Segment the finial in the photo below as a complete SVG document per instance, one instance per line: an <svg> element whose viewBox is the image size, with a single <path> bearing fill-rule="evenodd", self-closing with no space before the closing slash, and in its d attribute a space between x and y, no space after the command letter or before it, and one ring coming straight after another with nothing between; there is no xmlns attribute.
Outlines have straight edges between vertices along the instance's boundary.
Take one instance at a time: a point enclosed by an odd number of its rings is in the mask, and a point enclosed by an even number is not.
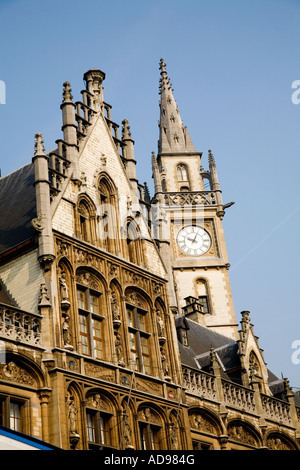
<svg viewBox="0 0 300 470"><path fill-rule="evenodd" d="M34 145L35 151L35 155L45 155L45 148L43 144L44 144L43 135L40 133L36 133L35 136L35 147Z"/></svg>
<svg viewBox="0 0 300 470"><path fill-rule="evenodd" d="M124 119L122 122L123 127L122 130L122 139L130 139L131 135L130 128L128 121L129 120Z"/></svg>
<svg viewBox="0 0 300 470"><path fill-rule="evenodd" d="M147 183L148 182L144 182L144 198L145 202L150 203L151 198L150 197L149 189Z"/></svg>
<svg viewBox="0 0 300 470"><path fill-rule="evenodd" d="M211 166L215 165L215 162L214 157L211 150L208 150L208 154L209 164Z"/></svg>
<svg viewBox="0 0 300 470"><path fill-rule="evenodd" d="M71 91L72 91L70 83L67 81L63 83L64 90L63 91L63 102L71 102L73 98Z"/></svg>
<svg viewBox="0 0 300 470"><path fill-rule="evenodd" d="M155 153L156 152L152 151L152 155L151 159L152 163L152 168L154 168L152 169L157 168L157 162L156 158Z"/></svg>
<svg viewBox="0 0 300 470"><path fill-rule="evenodd" d="M160 67L161 73L166 72L166 65L163 59L161 57L160 62Z"/></svg>

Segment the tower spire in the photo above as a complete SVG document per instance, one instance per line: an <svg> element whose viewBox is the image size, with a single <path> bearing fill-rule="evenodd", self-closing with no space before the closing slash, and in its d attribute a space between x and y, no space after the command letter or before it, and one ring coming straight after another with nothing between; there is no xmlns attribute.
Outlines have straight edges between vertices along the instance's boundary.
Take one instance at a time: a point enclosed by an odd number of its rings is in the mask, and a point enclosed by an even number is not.
<svg viewBox="0 0 300 470"><path fill-rule="evenodd" d="M166 69L166 64L162 58L160 61L160 86L159 86L161 98L160 103L160 118L159 125L160 131L159 135L158 150L159 153L182 153L180 154L195 152L195 149L187 129L183 123L174 97L172 87Z"/></svg>

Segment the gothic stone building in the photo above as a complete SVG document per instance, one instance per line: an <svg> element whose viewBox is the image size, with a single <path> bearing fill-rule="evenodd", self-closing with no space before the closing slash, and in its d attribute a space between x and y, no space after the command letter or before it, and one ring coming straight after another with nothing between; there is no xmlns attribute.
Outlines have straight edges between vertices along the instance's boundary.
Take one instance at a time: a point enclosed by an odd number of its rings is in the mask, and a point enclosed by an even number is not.
<svg viewBox="0 0 300 470"><path fill-rule="evenodd" d="M123 121L121 131L111 116L111 106L104 101L102 84L106 74L95 68L84 73L85 88L80 101L74 102L69 82L63 84L61 137L52 151L45 152L42 134L36 133L32 162L0 179L0 338L1 344L0 385L0 425L63 449L95 450L108 449L196 450L201 449L298 449L300 434L300 405L285 379L280 380L268 370L248 313L242 311L240 324L236 320L229 279L229 265L222 222L228 204L223 203L213 153L208 151L208 169L203 169L202 152L197 152L186 127L182 123L163 60L160 62L160 113L158 151L152 154L154 194L151 198L146 184L142 185L137 181L134 145L127 119Z"/></svg>

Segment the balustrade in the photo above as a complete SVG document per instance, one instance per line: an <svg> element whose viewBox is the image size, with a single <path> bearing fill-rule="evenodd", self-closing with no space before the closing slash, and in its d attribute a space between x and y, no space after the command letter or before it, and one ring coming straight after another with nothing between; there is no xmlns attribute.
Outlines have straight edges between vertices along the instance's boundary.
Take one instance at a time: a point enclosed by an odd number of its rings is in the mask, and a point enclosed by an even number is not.
<svg viewBox="0 0 300 470"><path fill-rule="evenodd" d="M217 394L215 384L215 378L214 376L204 372L186 368L183 368L183 375L184 385L186 388L187 392L192 393L198 396L207 398L208 399L217 400Z"/></svg>
<svg viewBox="0 0 300 470"><path fill-rule="evenodd" d="M228 381L222 380L222 385L225 403L232 406L240 408L248 412L255 413L256 411L255 399L254 390L244 387Z"/></svg>
<svg viewBox="0 0 300 470"><path fill-rule="evenodd" d="M181 192L171 192L165 194L165 204L169 206L177 205L181 206L186 205L217 205L215 193L214 191L200 191L198 192L184 191Z"/></svg>
<svg viewBox="0 0 300 470"><path fill-rule="evenodd" d="M267 417L285 424L290 425L292 424L292 420L290 410L290 404L283 401L270 396L261 394L262 407L266 416Z"/></svg>
<svg viewBox="0 0 300 470"><path fill-rule="evenodd" d="M0 304L0 337L9 339L14 341L23 342L32 345L41 345L41 321L42 317L39 315L26 312L16 308Z"/></svg>

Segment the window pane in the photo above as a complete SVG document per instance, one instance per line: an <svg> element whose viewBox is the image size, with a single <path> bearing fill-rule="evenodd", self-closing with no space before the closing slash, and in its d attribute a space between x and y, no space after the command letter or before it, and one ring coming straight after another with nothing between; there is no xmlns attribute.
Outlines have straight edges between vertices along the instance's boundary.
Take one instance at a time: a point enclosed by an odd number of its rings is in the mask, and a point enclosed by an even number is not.
<svg viewBox="0 0 300 470"><path fill-rule="evenodd" d="M136 365L136 370L138 367L137 362L137 354L136 345L135 336L133 333L129 333L130 347L130 353L131 359Z"/></svg>
<svg viewBox="0 0 300 470"><path fill-rule="evenodd" d="M138 326L140 330L145 331L146 331L146 321L145 321L146 319L145 314L139 313L138 314L138 318L139 326Z"/></svg>
<svg viewBox="0 0 300 470"><path fill-rule="evenodd" d="M207 296L199 296L199 299L201 304L203 308L203 312L205 313L209 313L208 299Z"/></svg>
<svg viewBox="0 0 300 470"><path fill-rule="evenodd" d="M80 315L79 317L80 321L80 331L82 346L82 352L87 355L89 354L88 337L87 319L84 315Z"/></svg>
<svg viewBox="0 0 300 470"><path fill-rule="evenodd" d="M142 350L143 362L145 373L150 374L151 371L150 366L150 359L149 355L148 342L147 338L143 337L141 337L141 346Z"/></svg>
<svg viewBox="0 0 300 470"><path fill-rule="evenodd" d="M80 309L85 309L85 296L84 291L80 290L77 290L78 301L78 305Z"/></svg>
<svg viewBox="0 0 300 470"><path fill-rule="evenodd" d="M102 416L100 416L99 421L99 438L100 444L104 444L106 443L105 436L105 424L104 420Z"/></svg>
<svg viewBox="0 0 300 470"><path fill-rule="evenodd" d="M133 327L134 326L133 321L133 311L129 309L127 309L127 310L128 326L131 327Z"/></svg>
<svg viewBox="0 0 300 470"><path fill-rule="evenodd" d="M103 358L103 350L102 337L101 322L97 320L93 319L92 321L93 331L93 342L95 357L99 358Z"/></svg>
<svg viewBox="0 0 300 470"><path fill-rule="evenodd" d="M95 441L95 430L94 415L90 414L92 413L87 413L87 427L88 437L88 441L93 442Z"/></svg>
<svg viewBox="0 0 300 470"><path fill-rule="evenodd" d="M10 402L10 429L17 431L21 431L21 419L20 406L18 403Z"/></svg>
<svg viewBox="0 0 300 470"><path fill-rule="evenodd" d="M94 313L98 314L100 313L99 300L100 300L99 296L91 294L90 296L90 300L91 312Z"/></svg>

